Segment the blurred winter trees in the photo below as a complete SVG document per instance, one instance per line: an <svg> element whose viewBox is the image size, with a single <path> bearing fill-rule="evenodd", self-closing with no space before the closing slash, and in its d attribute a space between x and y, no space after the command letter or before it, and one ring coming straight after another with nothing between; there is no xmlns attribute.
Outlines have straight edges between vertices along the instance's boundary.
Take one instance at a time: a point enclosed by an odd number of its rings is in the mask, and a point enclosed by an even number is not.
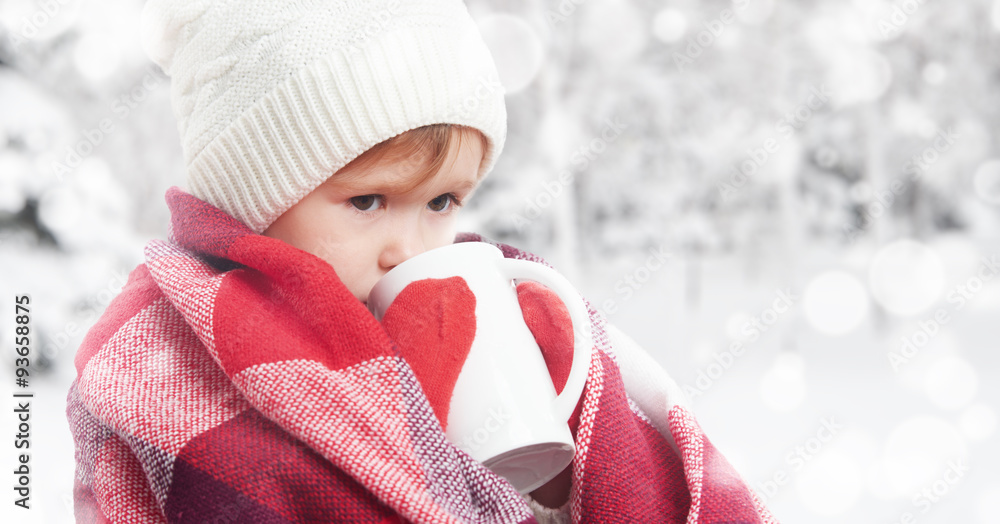
<svg viewBox="0 0 1000 524"><path fill-rule="evenodd" d="M958 229L979 237L996 236L1000 173L993 130L1000 115L995 76L1000 25L1000 2L981 0L957 3L816 0L779 3L773 0L579 0L523 1L468 0L494 53L508 94L509 136L504 156L469 210L466 224L492 237L550 254L569 272L655 245L692 257L711 252L751 253L773 246L793 254L805 241L847 245ZM165 236L168 215L162 199L166 187L183 184L183 166L165 78L138 46L140 1L5 0L0 6L0 222L3 273L48 290L61 311L52 321L59 332L114 276L141 261L141 246L148 238ZM56 278L41 259L58 268Z"/></svg>
<svg viewBox="0 0 1000 524"><path fill-rule="evenodd" d="M995 324L1000 290L978 281L985 249L1000 240L1000 153L994 132L1000 122L1000 0L796 0L465 0L495 57L507 95L508 140L497 166L459 218L463 228L540 253L573 280L623 307L613 322L630 330L681 383L697 376L743 335L777 288L801 295L801 301L700 400L702 422L741 420L710 434L727 456L752 480L769 479L815 414L850 413L856 425L840 441L854 446L851 456L830 448L773 505L810 522L841 522L849 510L860 520L898 521L918 488L929 485L955 451L987 443L997 428ZM0 297L29 292L35 305L36 370L60 397L75 374L71 358L85 333L122 287L149 239L167 236L166 188L184 184L184 167L166 79L139 48L141 0L1 0L0 10ZM614 279L638 274L650 248L676 257L626 306ZM970 512L979 496L981 522L995 521L998 486L973 491L971 479L951 507ZM921 337L927 344L900 373L884 357ZM952 326L926 334L937 305L957 318ZM1000 458L993 447L978 452L976 467L988 476ZM934 517L967 523L941 507ZM0 323L0 351L12 343Z"/></svg>
<svg viewBox="0 0 1000 524"><path fill-rule="evenodd" d="M955 228L983 235L996 234L997 168L987 162L997 153L992 131L998 115L993 76L1000 25L1000 8L996 2L856 2L692 1L652 2L622 0L567 2L469 2L489 22L530 28L544 54L541 66L525 52L524 30L506 31L492 47L511 56L501 62L501 75L522 77L533 72L537 80L509 94L512 137L494 183L505 197L489 199L494 234L541 245L566 242L584 259L664 243L679 251L744 251L760 243L798 243L805 239L837 243L864 241L866 236L926 235ZM625 129L614 142L599 143L608 118L622 123ZM564 168L573 170L572 182L557 196L553 188ZM942 150L933 148L938 135L950 133L955 139ZM562 207L571 209L572 221L560 217ZM521 17L517 22L506 18L511 11Z"/></svg>

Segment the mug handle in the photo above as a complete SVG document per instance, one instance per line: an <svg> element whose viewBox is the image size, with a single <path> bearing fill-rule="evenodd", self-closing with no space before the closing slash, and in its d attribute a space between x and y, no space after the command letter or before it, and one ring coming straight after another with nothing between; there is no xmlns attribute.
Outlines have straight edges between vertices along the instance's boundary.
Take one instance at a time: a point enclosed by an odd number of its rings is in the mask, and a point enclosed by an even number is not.
<svg viewBox="0 0 1000 524"><path fill-rule="evenodd" d="M549 288L559 296L567 308L573 325L574 341L574 352L570 371L562 391L553 401L552 411L559 421L568 421L572 414L583 391L591 359L592 341L590 317L581 296L567 279L554 270L540 263L525 260L504 258L499 265L504 274L509 280L520 279L533 280Z"/></svg>

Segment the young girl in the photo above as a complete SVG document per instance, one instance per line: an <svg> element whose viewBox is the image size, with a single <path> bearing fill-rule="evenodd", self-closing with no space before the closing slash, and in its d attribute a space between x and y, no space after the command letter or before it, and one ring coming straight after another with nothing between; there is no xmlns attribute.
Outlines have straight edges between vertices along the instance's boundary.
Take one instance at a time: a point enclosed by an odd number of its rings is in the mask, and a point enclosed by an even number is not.
<svg viewBox="0 0 1000 524"><path fill-rule="evenodd" d="M68 396L68 414L77 444L76 513L79 521L342 522L774 522L769 513L705 438L669 377L637 345L591 310L594 349L585 391L570 422L578 450L571 466L547 485L525 496L447 441L432 407L443 393L426 388L424 369L405 359L400 328L383 328L365 308L368 291L383 274L412 256L457 241L487 241L455 230L456 214L493 166L505 142L506 114L495 66L464 5L458 0L401 0L269 2L265 0L150 0L143 13L148 53L172 78L172 98L186 157L188 190L170 189L171 239L148 244L145 260L83 342L76 358L78 377ZM573 340L562 305L538 285L518 287L525 319L542 348L557 389L566 379L565 347ZM539 259L510 246L500 246L507 257Z"/></svg>

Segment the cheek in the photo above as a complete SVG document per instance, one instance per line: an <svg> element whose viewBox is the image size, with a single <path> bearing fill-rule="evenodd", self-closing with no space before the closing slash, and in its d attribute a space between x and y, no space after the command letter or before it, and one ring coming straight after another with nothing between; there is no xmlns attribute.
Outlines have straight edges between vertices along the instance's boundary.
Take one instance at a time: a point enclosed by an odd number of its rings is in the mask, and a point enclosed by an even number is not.
<svg viewBox="0 0 1000 524"><path fill-rule="evenodd" d="M321 257L332 266L339 279L347 288L350 293L360 300L365 301L368 293L378 277L375 264L367 253L359 253L354 250L339 249L335 251L331 250L326 256Z"/></svg>
<svg viewBox="0 0 1000 524"><path fill-rule="evenodd" d="M377 242L370 236L353 236L349 239L341 238L339 242L327 245L320 256L334 268L343 283L357 295L358 289L367 285L377 278L378 261Z"/></svg>
<svg viewBox="0 0 1000 524"><path fill-rule="evenodd" d="M317 252L312 252L329 263L337 272L342 279L355 279L364 272L365 262L370 258L364 243L342 241L331 242L318 246Z"/></svg>
<svg viewBox="0 0 1000 524"><path fill-rule="evenodd" d="M355 257L350 260L344 260L345 267L343 271L336 266L333 266L341 281L354 296L363 302L366 301L372 287L375 285L382 275L374 258L369 257L363 258L359 257Z"/></svg>
<svg viewBox="0 0 1000 524"><path fill-rule="evenodd" d="M300 222L297 235L299 243L307 247L299 247L327 261L336 268L350 261L359 254L359 250L363 247L364 234L356 231L356 227L348 221L349 217L343 211L329 205L323 207Z"/></svg>
<svg viewBox="0 0 1000 524"><path fill-rule="evenodd" d="M427 249L431 249L444 246L453 243L457 230L457 214L453 214L445 219L436 221L431 224L425 229L424 238Z"/></svg>
<svg viewBox="0 0 1000 524"><path fill-rule="evenodd" d="M263 234L279 239L297 248L323 258L321 251L332 240L328 236L328 227L323 227L330 222L322 206L317 205L307 197L280 216Z"/></svg>

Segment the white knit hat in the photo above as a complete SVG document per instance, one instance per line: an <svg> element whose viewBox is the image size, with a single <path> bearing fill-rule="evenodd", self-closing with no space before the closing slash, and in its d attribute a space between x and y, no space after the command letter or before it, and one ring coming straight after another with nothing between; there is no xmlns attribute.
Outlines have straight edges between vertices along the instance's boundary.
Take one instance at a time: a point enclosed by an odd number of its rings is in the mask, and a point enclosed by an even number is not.
<svg viewBox="0 0 1000 524"><path fill-rule="evenodd" d="M142 15L143 46L149 55L172 79L171 96L184 150L189 191L260 232L338 170L376 144L414 128L437 123L459 124L480 130L489 141L478 175L485 176L493 167L506 139L506 116L504 96L494 62L462 0L148 0Z"/></svg>

